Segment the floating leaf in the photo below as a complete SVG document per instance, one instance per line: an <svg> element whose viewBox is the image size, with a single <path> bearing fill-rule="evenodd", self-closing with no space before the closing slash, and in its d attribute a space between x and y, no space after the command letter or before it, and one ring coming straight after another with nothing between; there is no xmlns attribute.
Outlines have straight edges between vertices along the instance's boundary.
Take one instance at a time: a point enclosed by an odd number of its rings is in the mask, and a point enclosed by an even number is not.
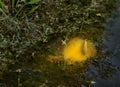
<svg viewBox="0 0 120 87"><path fill-rule="evenodd" d="M91 84L95 84L96 82L95 81L91 81Z"/></svg>
<svg viewBox="0 0 120 87"><path fill-rule="evenodd" d="M96 16L102 16L101 13L97 13Z"/></svg>

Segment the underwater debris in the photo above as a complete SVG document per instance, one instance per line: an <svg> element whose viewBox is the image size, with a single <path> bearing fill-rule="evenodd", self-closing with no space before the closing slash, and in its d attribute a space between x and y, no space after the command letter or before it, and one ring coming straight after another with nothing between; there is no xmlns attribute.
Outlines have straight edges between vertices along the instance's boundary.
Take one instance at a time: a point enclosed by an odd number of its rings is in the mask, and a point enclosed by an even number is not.
<svg viewBox="0 0 120 87"><path fill-rule="evenodd" d="M72 61L72 63L77 62L81 62L87 60L87 59L95 56L96 54L96 49L93 43L88 40L79 38L80 37L77 37L73 38L68 42L66 46L64 46L63 51L63 56L66 61L71 63Z"/></svg>

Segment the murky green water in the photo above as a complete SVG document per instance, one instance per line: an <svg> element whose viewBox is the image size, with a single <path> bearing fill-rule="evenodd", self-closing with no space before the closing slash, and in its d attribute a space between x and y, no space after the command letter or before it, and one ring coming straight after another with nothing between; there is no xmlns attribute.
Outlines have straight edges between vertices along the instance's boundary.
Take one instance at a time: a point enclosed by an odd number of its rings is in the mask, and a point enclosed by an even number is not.
<svg viewBox="0 0 120 87"><path fill-rule="evenodd" d="M55 59L49 60L48 60L46 55L52 54L53 55L60 55L60 52L59 52L62 47L60 44L62 38L58 38L58 39L48 44L45 44L41 45L41 43L36 44L33 48L28 49L23 55L16 60L15 64L8 64L8 70L4 73L2 78L0 78L0 86L3 87L120 87L120 73L119 69L120 65L119 61L120 59L120 38L119 40L120 34L120 26L119 28L120 22L120 9L117 10L118 17L112 18L109 21L106 27L106 31L105 31L103 36L103 40L104 48L101 44L95 43L99 54L94 58L85 62L86 63L77 63L73 65L68 65L62 60ZM85 38L94 39L96 38L89 38L92 34L97 35L98 33L98 28L97 30L93 32L92 30L85 34L84 33ZM91 31L91 35L87 36ZM50 48L55 48L53 49Z"/></svg>

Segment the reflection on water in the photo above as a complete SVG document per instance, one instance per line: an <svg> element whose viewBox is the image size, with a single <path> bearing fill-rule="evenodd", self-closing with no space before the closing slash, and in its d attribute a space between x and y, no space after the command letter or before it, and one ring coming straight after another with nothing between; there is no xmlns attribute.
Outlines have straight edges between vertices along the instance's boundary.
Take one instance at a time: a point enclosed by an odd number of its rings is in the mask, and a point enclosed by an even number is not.
<svg viewBox="0 0 120 87"><path fill-rule="evenodd" d="M104 44L107 46L106 51L108 51L114 53L114 54L110 59L110 63L111 61L112 65L114 65L117 67L115 68L120 67L120 53L119 55L120 51L120 7L117 12L118 16L115 18L111 18L109 21L108 25L106 27L107 31L104 36L105 36L104 40ZM96 82L95 87L120 87L120 73L118 70L117 73L116 72L113 76L106 79L101 78L97 78ZM107 34L109 33L110 35ZM112 72L112 69L111 70Z"/></svg>

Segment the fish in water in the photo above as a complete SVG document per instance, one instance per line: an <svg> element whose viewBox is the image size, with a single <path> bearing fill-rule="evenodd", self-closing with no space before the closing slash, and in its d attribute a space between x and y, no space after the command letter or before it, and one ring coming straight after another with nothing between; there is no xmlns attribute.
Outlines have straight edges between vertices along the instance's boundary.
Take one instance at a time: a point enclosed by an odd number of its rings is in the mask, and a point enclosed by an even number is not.
<svg viewBox="0 0 120 87"><path fill-rule="evenodd" d="M88 59L89 58L94 57L96 54L96 49L93 43L88 40L79 38L80 37L76 37L71 39L70 38L70 42L69 40L68 43L64 46L62 54L63 54L63 56L64 60L65 60L71 63L72 61L72 63L77 62L82 62Z"/></svg>

